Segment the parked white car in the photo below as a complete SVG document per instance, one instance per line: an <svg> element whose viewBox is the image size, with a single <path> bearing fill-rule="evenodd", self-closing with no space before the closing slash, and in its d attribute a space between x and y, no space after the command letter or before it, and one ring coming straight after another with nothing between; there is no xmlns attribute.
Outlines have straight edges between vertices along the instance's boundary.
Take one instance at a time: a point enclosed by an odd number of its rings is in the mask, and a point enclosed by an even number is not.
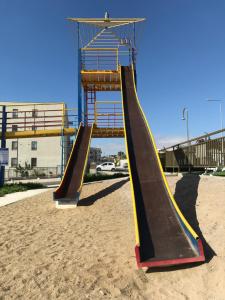
<svg viewBox="0 0 225 300"><path fill-rule="evenodd" d="M99 171L115 171L115 164L111 162L106 162L104 163L103 163L99 165L97 165L96 170Z"/></svg>

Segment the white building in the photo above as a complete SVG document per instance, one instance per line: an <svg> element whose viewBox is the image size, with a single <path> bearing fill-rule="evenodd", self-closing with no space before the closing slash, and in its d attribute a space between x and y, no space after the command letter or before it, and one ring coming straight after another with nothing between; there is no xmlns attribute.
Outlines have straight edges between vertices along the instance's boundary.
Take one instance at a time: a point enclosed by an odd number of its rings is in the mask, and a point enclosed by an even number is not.
<svg viewBox="0 0 225 300"><path fill-rule="evenodd" d="M6 177L13 177L15 173L15 170L19 165L23 167L27 164L31 166L31 168L36 170L36 175L39 171L40 175L46 176L60 174L62 164L65 165L68 157L69 147L69 137L54 136L52 137L38 137L26 138L6 139L6 147L9 148L9 166L6 167ZM41 130L61 129L63 125L67 126L68 122L68 117L66 111L65 103L29 103L7 102L0 102L0 106L5 105L7 113L7 132L14 131L21 131L26 132L30 131L37 132Z"/></svg>

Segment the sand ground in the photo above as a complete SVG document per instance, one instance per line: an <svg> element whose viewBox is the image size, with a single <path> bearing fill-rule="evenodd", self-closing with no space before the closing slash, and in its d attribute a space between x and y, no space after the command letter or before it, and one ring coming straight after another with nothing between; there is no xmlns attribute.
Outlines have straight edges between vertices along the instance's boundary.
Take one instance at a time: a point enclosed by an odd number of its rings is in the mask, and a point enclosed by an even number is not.
<svg viewBox="0 0 225 300"><path fill-rule="evenodd" d="M182 178L174 177L167 178L179 204L185 215L203 240L208 263L186 267L152 270L137 270L134 252L135 241L130 189L130 183L123 179L83 186L81 206L71 210L57 210L53 204L52 191L0 208L0 299L93 299L218 299L225 299L225 179L212 177L186 176Z"/></svg>

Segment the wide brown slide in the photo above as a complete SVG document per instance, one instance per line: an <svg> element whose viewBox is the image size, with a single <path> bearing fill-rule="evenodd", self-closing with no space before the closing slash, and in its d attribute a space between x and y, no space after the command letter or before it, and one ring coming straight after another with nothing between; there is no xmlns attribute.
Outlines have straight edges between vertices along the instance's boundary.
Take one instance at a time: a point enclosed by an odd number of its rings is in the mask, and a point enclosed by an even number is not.
<svg viewBox="0 0 225 300"><path fill-rule="evenodd" d="M79 200L79 196L81 191L85 170L88 157L91 137L92 131L92 127L88 126L85 126L81 124L78 131L76 139L74 143L73 148L70 155L61 183L58 189L54 193L54 200L58 200L62 203L63 202L69 202L73 201L77 202Z"/></svg>
<svg viewBox="0 0 225 300"><path fill-rule="evenodd" d="M122 94L124 115L126 144L128 155L133 199L133 203L136 228L136 245L135 250L138 267L148 267L165 266L186 263L204 261L204 255L201 241L182 215L170 191L161 167L156 147L149 126L142 110L137 96L135 84L135 77L131 66L121 67Z"/></svg>

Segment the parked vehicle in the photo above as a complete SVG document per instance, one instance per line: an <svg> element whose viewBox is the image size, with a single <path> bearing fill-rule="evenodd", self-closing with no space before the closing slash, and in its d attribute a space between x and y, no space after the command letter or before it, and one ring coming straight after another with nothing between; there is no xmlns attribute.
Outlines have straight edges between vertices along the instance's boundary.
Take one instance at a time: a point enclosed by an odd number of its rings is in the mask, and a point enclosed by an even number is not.
<svg viewBox="0 0 225 300"><path fill-rule="evenodd" d="M101 164L96 167L96 170L99 171L115 171L115 164L111 162L105 162Z"/></svg>
<svg viewBox="0 0 225 300"><path fill-rule="evenodd" d="M126 159L121 159L119 162L119 166L122 168L128 168L128 160Z"/></svg>

